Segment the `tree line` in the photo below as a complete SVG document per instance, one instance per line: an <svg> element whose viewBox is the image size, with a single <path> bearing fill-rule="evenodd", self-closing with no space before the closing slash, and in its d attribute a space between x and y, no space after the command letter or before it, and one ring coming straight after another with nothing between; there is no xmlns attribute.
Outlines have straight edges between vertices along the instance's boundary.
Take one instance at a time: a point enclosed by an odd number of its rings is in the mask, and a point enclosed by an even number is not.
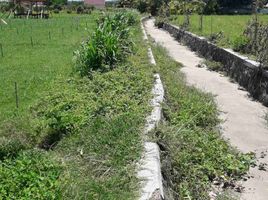
<svg viewBox="0 0 268 200"><path fill-rule="evenodd" d="M255 0L119 0L119 4L118 2L119 7L134 7L138 9L139 11L144 12L151 12L152 15L156 15L160 10L163 11L163 7L174 7L179 10L183 7L189 7L189 9L194 9L199 8L197 10L201 11L202 10L204 15L205 14L211 14L218 13L222 8L233 9L231 8L249 7L254 4ZM259 2L264 5L268 3L268 0L257 0Z"/></svg>

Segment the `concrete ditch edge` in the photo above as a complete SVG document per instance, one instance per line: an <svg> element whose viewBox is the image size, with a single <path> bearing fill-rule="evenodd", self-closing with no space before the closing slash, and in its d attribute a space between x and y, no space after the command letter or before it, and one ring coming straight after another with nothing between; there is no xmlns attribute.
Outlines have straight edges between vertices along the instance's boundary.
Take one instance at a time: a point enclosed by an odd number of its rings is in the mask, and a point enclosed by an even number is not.
<svg viewBox="0 0 268 200"><path fill-rule="evenodd" d="M266 106L268 106L268 71L265 70L259 67L259 63L237 53L229 49L225 49L218 46L210 42L204 37L200 37L190 32L183 30L176 26L168 23L164 23L162 28L171 34L178 41L188 46L191 50L196 52L200 55L208 59L211 59L215 61L223 63L224 68L223 70L232 78L236 81L250 93L252 97L260 101Z"/></svg>
<svg viewBox="0 0 268 200"><path fill-rule="evenodd" d="M146 122L144 130L144 136L145 140L144 147L144 153L139 165L138 178L140 179L142 188L141 187L141 192L139 200L160 200L164 199L164 194L162 180L161 167L160 154L160 150L157 144L152 142L148 142L148 134L156 128L161 120L162 112L162 108L161 104L163 103L164 99L164 88L159 74L154 74L155 81L154 86L152 90L153 98L150 103L153 109L150 115L146 118ZM156 66L156 63L151 49L149 46L148 51L148 56L151 64ZM144 36L144 40L148 42L148 38L145 30L143 24L144 19L145 20L149 18L147 17L141 19L141 25L143 32Z"/></svg>

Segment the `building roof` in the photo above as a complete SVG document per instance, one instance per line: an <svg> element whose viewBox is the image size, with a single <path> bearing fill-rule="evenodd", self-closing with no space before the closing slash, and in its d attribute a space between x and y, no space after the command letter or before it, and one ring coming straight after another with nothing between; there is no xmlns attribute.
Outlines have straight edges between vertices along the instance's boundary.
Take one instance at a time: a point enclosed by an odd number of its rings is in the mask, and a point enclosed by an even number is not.
<svg viewBox="0 0 268 200"><path fill-rule="evenodd" d="M92 5L96 7L104 7L105 5L105 0L84 0L84 3L88 5Z"/></svg>

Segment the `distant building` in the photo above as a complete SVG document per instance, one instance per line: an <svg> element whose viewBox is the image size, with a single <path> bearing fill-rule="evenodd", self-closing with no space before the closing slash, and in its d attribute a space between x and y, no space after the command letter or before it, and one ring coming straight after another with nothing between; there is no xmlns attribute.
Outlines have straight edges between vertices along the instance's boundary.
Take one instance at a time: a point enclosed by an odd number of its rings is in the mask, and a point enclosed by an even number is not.
<svg viewBox="0 0 268 200"><path fill-rule="evenodd" d="M30 3L35 4L42 3L42 4L47 2L49 0L0 0L0 4L2 2L8 2L18 4L25 4L29 3L30 5Z"/></svg>
<svg viewBox="0 0 268 200"><path fill-rule="evenodd" d="M105 7L105 0L84 0L84 4L87 5L91 5L97 8L101 8Z"/></svg>
<svg viewBox="0 0 268 200"><path fill-rule="evenodd" d="M89 5L93 6L97 8L104 8L105 6L105 0L68 0L68 3L79 3L87 5Z"/></svg>

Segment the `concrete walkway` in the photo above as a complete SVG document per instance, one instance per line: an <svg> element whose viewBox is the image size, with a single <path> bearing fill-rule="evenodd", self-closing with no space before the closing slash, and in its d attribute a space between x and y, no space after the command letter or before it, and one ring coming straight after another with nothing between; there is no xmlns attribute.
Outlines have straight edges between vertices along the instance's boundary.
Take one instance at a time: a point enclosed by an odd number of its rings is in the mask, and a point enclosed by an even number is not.
<svg viewBox="0 0 268 200"><path fill-rule="evenodd" d="M246 91L238 90L239 86L235 83L231 83L227 77L224 77L217 73L209 71L203 68L195 67L203 60L200 57L186 47L180 44L171 37L170 34L162 30L156 28L152 19L145 22L145 28L148 34L158 43L165 47L172 58L184 65L182 71L185 73L187 82L204 91L214 94L218 107L221 112L221 118L225 121L221 124L223 137L229 140L231 144L243 152L255 152L258 159L258 164L264 163L268 164L268 157L266 156L268 148L268 130L264 117L267 112L267 108L263 106L258 102L255 102L248 98L248 94ZM250 175L253 177L248 180L242 182L242 186L245 187L245 191L241 195L241 199L250 200L268 200L268 172L259 169L256 167L250 169Z"/></svg>

